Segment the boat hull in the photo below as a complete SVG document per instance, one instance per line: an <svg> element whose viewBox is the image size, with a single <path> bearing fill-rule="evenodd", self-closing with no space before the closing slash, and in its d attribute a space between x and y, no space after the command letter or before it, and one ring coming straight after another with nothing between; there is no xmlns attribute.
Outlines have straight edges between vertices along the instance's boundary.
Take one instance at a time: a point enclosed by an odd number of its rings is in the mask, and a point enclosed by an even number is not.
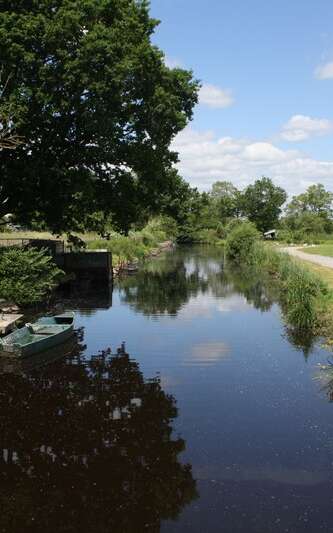
<svg viewBox="0 0 333 533"><path fill-rule="evenodd" d="M16 354L21 357L25 357L33 355L47 350L65 342L67 340L74 334L73 325L66 330L58 333L47 338L38 340L37 342L32 344L25 347L18 348L18 353Z"/></svg>
<svg viewBox="0 0 333 533"><path fill-rule="evenodd" d="M55 317L44 317L36 322L35 325L28 324L23 328L14 332L6 337L0 344L0 353L3 355L22 358L34 355L38 353L46 351L63 343L73 336L74 332L74 313L68 313L63 315L59 315Z"/></svg>

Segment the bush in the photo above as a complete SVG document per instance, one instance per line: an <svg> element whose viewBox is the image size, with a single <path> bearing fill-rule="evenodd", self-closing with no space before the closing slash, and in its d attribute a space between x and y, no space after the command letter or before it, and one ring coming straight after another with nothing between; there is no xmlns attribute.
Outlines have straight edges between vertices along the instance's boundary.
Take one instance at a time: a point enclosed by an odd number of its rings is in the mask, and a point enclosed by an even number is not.
<svg viewBox="0 0 333 533"><path fill-rule="evenodd" d="M227 236L226 243L226 254L229 259L237 263L249 264L253 262L253 253L255 244L259 239L260 235L254 224L250 222L241 222L236 225Z"/></svg>
<svg viewBox="0 0 333 533"><path fill-rule="evenodd" d="M225 237L230 233L237 227L243 224L244 222L245 221L239 218L233 218L229 220L229 221L226 225L224 229L225 229Z"/></svg>
<svg viewBox="0 0 333 533"><path fill-rule="evenodd" d="M46 251L33 249L12 248L3 250L0 254L0 297L14 302L19 305L24 306L41 302L57 285L62 272L53 262L52 258L48 255Z"/></svg>
<svg viewBox="0 0 333 533"><path fill-rule="evenodd" d="M220 240L218 236L217 231L213 229L208 229L207 228L196 231L194 237L195 237L195 241L196 243L207 244L215 244Z"/></svg>

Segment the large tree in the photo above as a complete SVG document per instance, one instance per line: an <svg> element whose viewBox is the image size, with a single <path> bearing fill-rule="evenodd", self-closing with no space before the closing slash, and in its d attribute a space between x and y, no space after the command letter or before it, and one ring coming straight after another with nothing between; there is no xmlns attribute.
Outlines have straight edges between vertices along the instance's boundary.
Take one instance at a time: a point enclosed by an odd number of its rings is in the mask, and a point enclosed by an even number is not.
<svg viewBox="0 0 333 533"><path fill-rule="evenodd" d="M297 230L301 231L305 234L317 234L326 232L331 233L333 230L333 194L325 189L323 185L319 183L314 185L309 186L305 192L293 197L287 206L286 211L286 215L284 219L284 226L293 231Z"/></svg>
<svg viewBox="0 0 333 533"><path fill-rule="evenodd" d="M12 113L16 135L24 138L25 143L14 150L0 150L0 185L8 200L5 211L14 212L21 221L41 218L55 231L74 229L87 222L87 215L100 211L111 215L119 229L127 230L142 206L157 211L160 193L167 187L169 170L178 157L169 148L171 140L188 122L197 99L198 84L190 71L166 68L163 54L150 40L158 21L150 18L148 0L5 0L1 3L0 20L0 60L4 79L8 79L5 102L1 103L1 110Z"/></svg>
<svg viewBox="0 0 333 533"><path fill-rule="evenodd" d="M241 199L241 194L239 190L230 182L226 181L218 181L213 184L212 189L210 195L219 217L224 224L228 218L233 218L239 216L241 207L240 203Z"/></svg>
<svg viewBox="0 0 333 533"><path fill-rule="evenodd" d="M274 228L278 221L282 210L282 206L285 202L287 197L286 192L282 188L275 185L272 180L266 177L262 177L261 179L256 180L254 184L248 186L242 194L242 206L243 214L252 222L256 225L259 230L263 232Z"/></svg>
<svg viewBox="0 0 333 533"><path fill-rule="evenodd" d="M319 183L314 185L309 186L305 192L297 196L294 196L288 205L286 211L289 216L297 215L297 216L305 212L310 213L328 218L332 217L333 211L333 194L325 189L324 185Z"/></svg>

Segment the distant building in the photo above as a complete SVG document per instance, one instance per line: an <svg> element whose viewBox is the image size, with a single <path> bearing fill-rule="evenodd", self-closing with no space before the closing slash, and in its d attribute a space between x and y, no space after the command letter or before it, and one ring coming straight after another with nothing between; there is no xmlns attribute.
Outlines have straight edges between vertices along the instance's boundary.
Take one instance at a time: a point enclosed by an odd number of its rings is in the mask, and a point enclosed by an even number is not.
<svg viewBox="0 0 333 533"><path fill-rule="evenodd" d="M267 240L275 240L277 236L277 230L273 229L264 233L264 238Z"/></svg>

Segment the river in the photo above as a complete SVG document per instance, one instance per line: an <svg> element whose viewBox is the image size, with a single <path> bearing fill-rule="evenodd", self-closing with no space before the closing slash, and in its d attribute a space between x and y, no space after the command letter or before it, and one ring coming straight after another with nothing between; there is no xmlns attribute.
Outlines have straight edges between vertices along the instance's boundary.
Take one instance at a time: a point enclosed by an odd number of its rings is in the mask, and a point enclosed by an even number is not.
<svg viewBox="0 0 333 533"><path fill-rule="evenodd" d="M209 533L330 532L333 528L333 372L320 370L319 364L329 364L331 354L311 339L296 338L285 326L273 290L245 273L229 271L223 263L223 252L220 248L184 247L149 261L138 273L116 281L111 304L86 308L83 302L76 315L77 340L47 358L18 364L2 362L0 380L0 441L2 452L0 486L0 532L63 533L67 532L122 533L160 532L167 533Z"/></svg>

